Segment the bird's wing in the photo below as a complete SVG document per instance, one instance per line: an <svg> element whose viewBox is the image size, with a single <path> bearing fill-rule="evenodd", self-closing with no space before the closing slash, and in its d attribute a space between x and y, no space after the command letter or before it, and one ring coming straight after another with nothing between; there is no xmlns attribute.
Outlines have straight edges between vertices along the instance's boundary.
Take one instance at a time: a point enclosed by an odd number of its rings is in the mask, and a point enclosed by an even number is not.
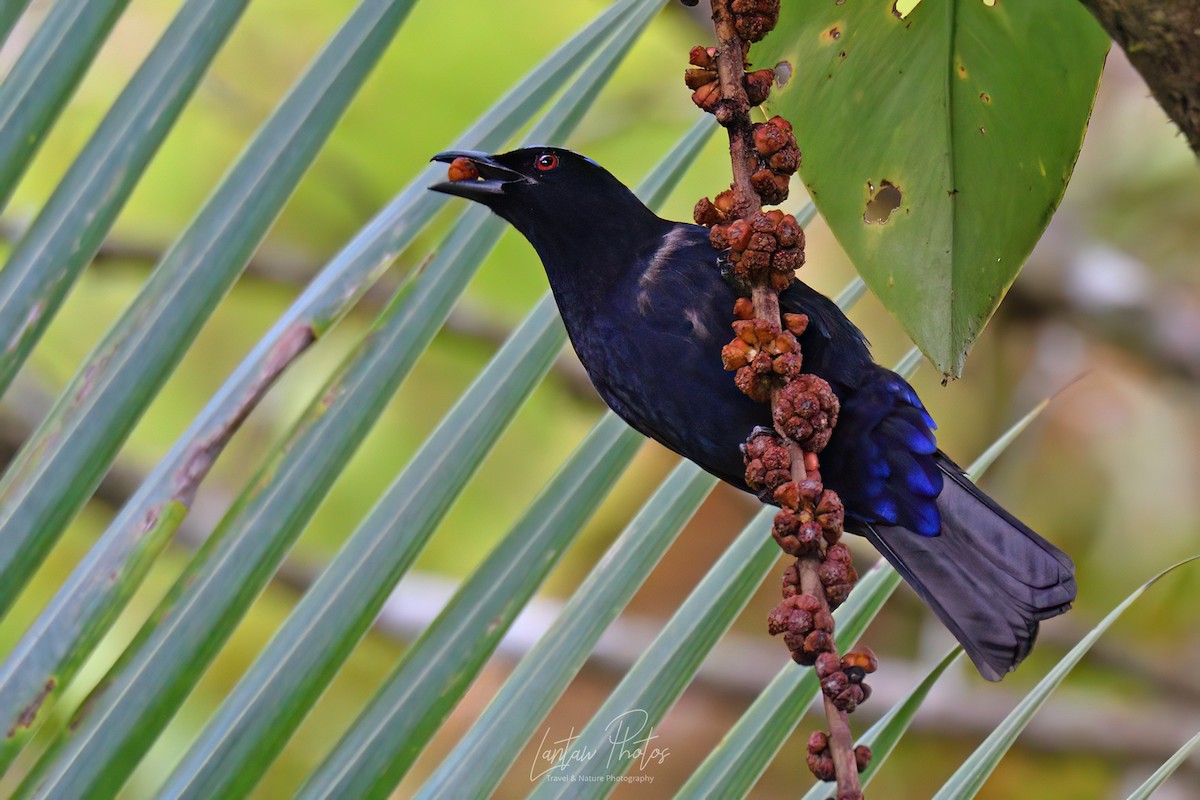
<svg viewBox="0 0 1200 800"><path fill-rule="evenodd" d="M867 340L861 332L832 300L797 279L778 297L782 313L805 314L809 319L808 328L800 340L805 361L805 370L822 376L832 384L852 385L863 374L874 366Z"/></svg>
<svg viewBox="0 0 1200 800"><path fill-rule="evenodd" d="M942 526L936 499L943 489L944 477L936 461L937 445L932 431L936 426L909 384L890 370L875 365L858 386L843 392L839 420L829 445L822 457L822 470L827 482L837 487L846 504L863 523L899 526L926 536L936 536Z"/></svg>
<svg viewBox="0 0 1200 800"><path fill-rule="evenodd" d="M734 293L720 277L719 253L711 247L706 229L694 225L679 223L668 228L666 234L637 256L641 268L632 272L628 286L618 287L616 302L632 304L642 324L657 335L700 344L708 349L712 358L719 359L720 348L732 335Z"/></svg>

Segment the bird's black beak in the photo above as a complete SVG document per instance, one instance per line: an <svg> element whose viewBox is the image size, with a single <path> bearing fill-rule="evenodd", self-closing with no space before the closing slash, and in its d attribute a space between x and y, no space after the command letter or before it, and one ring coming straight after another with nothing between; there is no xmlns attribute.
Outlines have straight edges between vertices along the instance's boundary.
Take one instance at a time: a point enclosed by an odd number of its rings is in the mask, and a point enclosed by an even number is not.
<svg viewBox="0 0 1200 800"><path fill-rule="evenodd" d="M459 158L466 158L470 160L480 176L472 180L445 181L429 186L431 190L461 197L483 203L505 193L506 187L518 183L532 183L531 179L521 173L500 164L487 154L474 151L446 151L436 155L430 160L445 163L450 163Z"/></svg>

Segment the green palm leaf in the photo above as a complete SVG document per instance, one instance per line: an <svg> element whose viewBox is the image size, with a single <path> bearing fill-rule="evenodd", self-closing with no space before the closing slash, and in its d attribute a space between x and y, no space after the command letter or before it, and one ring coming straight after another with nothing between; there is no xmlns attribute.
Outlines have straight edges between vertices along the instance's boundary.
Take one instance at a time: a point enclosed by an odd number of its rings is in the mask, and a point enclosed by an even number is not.
<svg viewBox="0 0 1200 800"><path fill-rule="evenodd" d="M67 684L133 593L191 504L193 494L224 445L277 376L309 341L309 332L319 337L340 319L442 205L445 198L425 188L443 168L437 165L424 171L332 260L252 351L134 495L0 668L0 716L15 733L0 749L0 758L8 764L41 718L26 711L33 703L45 708ZM636 0L621 0L547 58L459 139L459 148L495 147L519 129L596 49L608 41ZM52 695L42 696L48 680L54 680Z"/></svg>
<svg viewBox="0 0 1200 800"><path fill-rule="evenodd" d="M409 11L414 0L365 0L255 137L200 212L158 265L136 300L93 351L0 481L0 522L5 534L0 543L0 611L5 610L63 529L95 487L122 442L179 360L212 310L234 282L321 145Z"/></svg>
<svg viewBox="0 0 1200 800"><path fill-rule="evenodd" d="M32 0L7 0L0 4L0 46L4 43L15 25Z"/></svg>
<svg viewBox="0 0 1200 800"><path fill-rule="evenodd" d="M15 187L56 119L75 90L115 22L130 0L60 0L52 9L0 86L0 210L4 209ZM15 22L19 6L29 3L24 0L22 4L13 4L11 17L7 8L1 20L11 27Z"/></svg>
<svg viewBox="0 0 1200 800"><path fill-rule="evenodd" d="M154 153L167 135L199 81L247 5L248 0L189 0L124 90L27 232L21 237L0 274L0 341L7 343L0 357L0 390L2 394L54 316L84 267L91 261Z"/></svg>
<svg viewBox="0 0 1200 800"><path fill-rule="evenodd" d="M291 617L223 704L161 790L161 797L241 796L257 780L373 620L400 576L408 569L457 495L553 360L566 337L552 301L543 301L517 330L414 457L409 466L302 600Z"/></svg>
<svg viewBox="0 0 1200 800"><path fill-rule="evenodd" d="M1126 800L1149 800L1153 794L1188 758L1200 744L1200 733L1197 733L1183 745L1142 784L1129 796Z"/></svg>
<svg viewBox="0 0 1200 800"><path fill-rule="evenodd" d="M485 712L420 790L418 798L485 796L493 791L522 748L581 667L608 624L613 621L714 486L716 479L703 473L693 463L682 462L643 507L563 609L556 622L520 662Z"/></svg>
<svg viewBox="0 0 1200 800"><path fill-rule="evenodd" d="M188 229L162 261L135 302L96 349L0 483L0 521L6 533L0 553L0 575L11 575L0 594L6 606L43 556L61 528L87 496L123 438L192 339L199 326L237 276L303 172L411 8L412 0L364 0L261 130ZM95 788L97 794L116 787Z"/></svg>
<svg viewBox="0 0 1200 800"><path fill-rule="evenodd" d="M1195 556L1170 566L1136 589L1073 647L1015 708L958 769L935 795L935 800L967 800L975 796L1022 731L1052 693L1114 622L1149 588L1163 577L1182 566L1200 560L1200 556Z"/></svg>
<svg viewBox="0 0 1200 800"><path fill-rule="evenodd" d="M162 794L169 797L230 796L239 782L249 784L257 780L378 613L391 590L416 557L448 509L564 343L565 333L552 298L544 296L438 427L317 582L214 717L173 774ZM682 174L714 127L706 121L696 126L651 174L653 179L643 194L651 202L660 201ZM613 48L603 58L620 59L622 48Z"/></svg>
<svg viewBox="0 0 1200 800"><path fill-rule="evenodd" d="M218 456L280 375L342 319L444 208L448 199L425 188L445 171L435 163L422 171L323 267L247 356L140 486L0 666L0 772L12 768L17 797L244 797L255 791L297 730L353 655L379 645L363 638L395 585L410 569L561 349L565 333L549 295L540 300L429 436L232 688L198 719L167 726L226 644L432 340L505 228L483 209L473 207L452 224L439 252L412 271L368 331L329 374L293 427L272 446L221 522L89 697L79 672L93 656L98 674L115 648L105 636L157 563L164 574L177 559L161 557ZM244 267L416 0L353 0L356 9L272 114L66 388L0 479L0 615L8 611L94 490L141 417ZM340 739L307 758L300 797L385 797L407 775L471 686L507 631L629 465L642 437L607 413L415 643ZM9 252L0 287L0 395L27 360L71 293L246 7L247 0L176 0L173 21ZM429 770L420 798L491 796L614 621L717 481L684 462L655 491L460 741ZM763 509L717 562L572 743L574 753L604 751L604 756L556 763L533 790L537 796L607 796L637 753L612 748L612 725L658 726L777 558ZM665 0L615 0L450 144L453 148L495 150L510 141L562 143L586 112ZM0 211L5 206L129 0L47 0L45 18L0 84ZM764 689L679 791L681 798L748 796L820 691L813 673L788 664ZM957 772L938 797L973 797L1048 695L1143 586L1074 649ZM900 582L896 572L880 561L837 613L839 647L854 643ZM952 652L862 738L876 749L868 780L880 769L954 656ZM691 130L639 189L648 205L662 203L716 127L707 116ZM1148 797L1198 747L1199 735L1183 745L1131 797ZM0 44L26 10L30 0L0 1ZM1045 404L1004 435L973 467L981 472ZM785 100L823 77L806 68L774 98ZM804 166L841 179L846 171L838 158L808 158ZM844 44L860 34L832 23L811 31ZM127 781L156 741L167 756ZM837 299L846 309L866 291L857 279ZM804 54L813 42L775 40L781 52ZM839 156L845 131L825 131L829 151ZM906 36L888 10L872 23ZM447 45L477 33L465 17ZM907 375L921 359L914 348L897 369ZM796 215L806 224L815 213L811 204ZM604 125L585 131L602 140Z"/></svg>
<svg viewBox="0 0 1200 800"><path fill-rule="evenodd" d="M764 508L746 527L697 586L575 739L550 774L544 776L531 798L605 796L617 785L604 777L623 775L633 758L632 750L612 745L613 726L629 725L637 733L647 735L688 685L707 653L723 634L778 559L778 549L769 532L773 512Z"/></svg>
<svg viewBox="0 0 1200 800"><path fill-rule="evenodd" d="M444 320L452 304L502 231L502 223L484 208L466 211L439 255L388 308L358 350L314 400L287 440L275 451L152 618L72 724L71 730L39 763L39 792L106 792L120 785L186 696L309 519L337 475ZM612 72L604 68L586 71L575 88L529 133L534 139L555 141L568 133ZM656 7L646 1L624 22L622 43L601 56L601 68L622 56Z"/></svg>
<svg viewBox="0 0 1200 800"><path fill-rule="evenodd" d="M643 438L610 413L604 417L535 500L520 521L459 590L452 601L422 635L355 723L297 793L301 800L387 797L470 683L526 601L555 564L631 460Z"/></svg>

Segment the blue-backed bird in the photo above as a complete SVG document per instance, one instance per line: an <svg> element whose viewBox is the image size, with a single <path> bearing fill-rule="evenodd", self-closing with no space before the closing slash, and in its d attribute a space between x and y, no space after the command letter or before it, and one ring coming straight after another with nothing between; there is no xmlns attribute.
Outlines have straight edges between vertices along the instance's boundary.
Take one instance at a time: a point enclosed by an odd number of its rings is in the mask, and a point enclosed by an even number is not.
<svg viewBox="0 0 1200 800"><path fill-rule="evenodd" d="M629 425L734 486L747 491L740 445L755 427L772 425L770 409L739 392L719 355L729 335L736 292L723 277L721 259L703 227L660 219L615 177L591 160L563 148L533 147L496 155L458 151L437 154L435 161L470 160L472 179L441 182L429 188L484 204L524 235L540 257L572 344L602 400ZM847 531L863 535L880 551L951 631L985 678L997 681L1029 654L1041 620L1066 612L1076 597L1073 561L986 496L937 448L932 420L912 387L900 376L874 362L861 331L826 297L797 280L779 297L782 312L808 315L809 325L800 337L804 369L828 381L840 403L840 417L821 459L821 477L844 501Z"/></svg>

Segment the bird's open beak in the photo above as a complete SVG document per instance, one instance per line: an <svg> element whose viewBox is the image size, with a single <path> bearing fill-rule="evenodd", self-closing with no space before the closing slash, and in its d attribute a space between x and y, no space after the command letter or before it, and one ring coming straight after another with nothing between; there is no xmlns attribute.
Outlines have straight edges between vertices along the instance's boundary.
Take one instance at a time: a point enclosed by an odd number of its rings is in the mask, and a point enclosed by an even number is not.
<svg viewBox="0 0 1200 800"><path fill-rule="evenodd" d="M499 164L488 154L472 151L446 151L436 155L430 160L445 163L449 163L459 158L468 158L474 165L480 177L473 180L445 181L429 186L431 190L482 202L490 198L504 193L506 186L516 183L532 183L531 179L521 173Z"/></svg>

